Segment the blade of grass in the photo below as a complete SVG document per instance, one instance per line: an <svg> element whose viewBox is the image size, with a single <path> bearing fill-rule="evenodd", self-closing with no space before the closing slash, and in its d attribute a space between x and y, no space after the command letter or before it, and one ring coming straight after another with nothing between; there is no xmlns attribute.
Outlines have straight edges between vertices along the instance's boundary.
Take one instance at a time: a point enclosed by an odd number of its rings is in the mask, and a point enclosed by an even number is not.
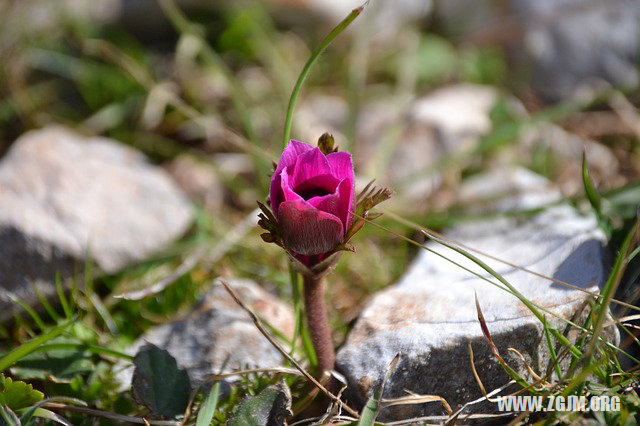
<svg viewBox="0 0 640 426"><path fill-rule="evenodd" d="M25 343L14 349L1 358L0 359L0 372L4 371L11 366L17 361L22 358L38 349L41 345L65 332L69 326L73 324L74 320L71 318L61 324L53 328L49 331Z"/></svg>
<svg viewBox="0 0 640 426"><path fill-rule="evenodd" d="M43 333L46 329L46 326L43 321L39 314L32 308L30 306L19 299L11 296L11 300L19 305L27 312L34 322Z"/></svg>
<svg viewBox="0 0 640 426"><path fill-rule="evenodd" d="M595 310L596 316L594 327L593 337L588 346L585 355L588 364L590 364L598 341L597 337L602 333L604 322L609 311L609 307L612 298L619 285L620 281L628 263L628 257L635 244L638 240L640 228L640 220L637 220L633 227L627 235L621 247L611 272L602 292L603 298L597 306Z"/></svg>
<svg viewBox="0 0 640 426"><path fill-rule="evenodd" d="M544 326L545 337L549 350L552 365L556 373L558 379L560 379L562 376L558 363L557 356L550 334L546 317L544 317L543 327Z"/></svg>
<svg viewBox="0 0 640 426"><path fill-rule="evenodd" d="M219 381L214 384L205 401L203 405L200 409L197 416L196 422L196 426L209 426L214 416L218 401L219 397L220 389L220 383Z"/></svg>
<svg viewBox="0 0 640 426"><path fill-rule="evenodd" d="M3 421L2 425L13 426L21 426L20 420L14 412L6 405L2 404L0 407L0 416Z"/></svg>
<svg viewBox="0 0 640 426"><path fill-rule="evenodd" d="M65 350L88 351L100 355L112 357L128 361L133 362L134 357L125 353L112 349L94 345L81 343L51 343L49 344L44 344L36 348L33 352L44 352L52 350Z"/></svg>
<svg viewBox="0 0 640 426"><path fill-rule="evenodd" d="M70 305L67 299L62 286L62 279L60 273L56 271L55 283L57 294L64 312L67 319L72 317L73 315Z"/></svg>
<svg viewBox="0 0 640 426"><path fill-rule="evenodd" d="M67 426L72 426L74 425L63 417L49 410L39 407L33 411L32 417L37 417L61 424Z"/></svg>
<svg viewBox="0 0 640 426"><path fill-rule="evenodd" d="M591 205L597 219L598 224L605 233L608 240L611 238L613 227L610 220L605 213L606 201L600 195L595 188L589 175L586 157L586 151L583 151L581 169L583 185L587 199Z"/></svg>
<svg viewBox="0 0 640 426"><path fill-rule="evenodd" d="M581 168L583 184L587 198L594 209L598 215L602 213L602 199L599 194L596 190L590 178L588 169L587 164L586 155L586 151L583 151L582 160L582 164Z"/></svg>
<svg viewBox="0 0 640 426"><path fill-rule="evenodd" d="M393 360L391 362L379 387L368 400L363 410L358 423L359 426L373 426L380 409L380 404L384 390L385 385L399 361L401 353L397 353Z"/></svg>
<svg viewBox="0 0 640 426"><path fill-rule="evenodd" d="M290 98L286 116L283 135L282 148L285 149L290 139L293 118L293 114L298 96L303 84L307 77L312 67L320 56L333 41L340 34L357 18L367 5L368 1L361 6L355 9L342 21L322 40L320 44L313 52L303 68L293 89Z"/></svg>
<svg viewBox="0 0 640 426"><path fill-rule="evenodd" d="M29 281L30 286L36 295L40 303L45 309L52 320L53 319L57 323L60 319L60 317L49 302L46 297L43 296L41 292L33 281Z"/></svg>

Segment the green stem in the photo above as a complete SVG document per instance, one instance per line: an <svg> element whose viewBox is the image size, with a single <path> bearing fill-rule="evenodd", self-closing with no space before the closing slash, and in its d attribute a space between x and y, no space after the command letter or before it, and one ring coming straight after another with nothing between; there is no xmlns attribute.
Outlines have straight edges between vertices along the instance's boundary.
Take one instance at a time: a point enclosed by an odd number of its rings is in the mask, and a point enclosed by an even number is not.
<svg viewBox="0 0 640 426"><path fill-rule="evenodd" d="M303 84L307 77L312 67L318 58L334 40L339 35L349 26L368 4L368 2L355 9L328 34L312 54L306 63L294 87L290 98L285 121L283 140L283 149L286 147L290 139L291 130L293 119L293 114L298 96Z"/></svg>

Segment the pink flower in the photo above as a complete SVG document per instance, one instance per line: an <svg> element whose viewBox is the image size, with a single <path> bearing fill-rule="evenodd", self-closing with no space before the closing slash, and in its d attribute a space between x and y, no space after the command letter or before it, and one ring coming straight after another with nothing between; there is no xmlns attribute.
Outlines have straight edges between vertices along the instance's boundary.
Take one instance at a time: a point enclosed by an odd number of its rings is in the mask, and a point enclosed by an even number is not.
<svg viewBox="0 0 640 426"><path fill-rule="evenodd" d="M273 212L278 222L284 245L296 254L297 259L308 265L321 260L343 242L350 223L350 211L353 207L354 199L354 173L351 155L344 152L335 152L325 155L318 149L292 139L283 152L271 181L270 194L270 201Z"/></svg>

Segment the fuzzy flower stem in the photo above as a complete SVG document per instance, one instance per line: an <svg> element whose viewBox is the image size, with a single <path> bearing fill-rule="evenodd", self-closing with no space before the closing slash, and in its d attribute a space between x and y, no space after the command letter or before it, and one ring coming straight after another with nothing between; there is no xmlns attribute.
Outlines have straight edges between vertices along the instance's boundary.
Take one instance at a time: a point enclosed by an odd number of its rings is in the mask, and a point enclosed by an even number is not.
<svg viewBox="0 0 640 426"><path fill-rule="evenodd" d="M317 355L319 376L322 377L323 371L333 370L335 362L335 353L332 341L331 335L324 298L324 285L322 277L314 277L304 276L304 301L307 319L313 345Z"/></svg>

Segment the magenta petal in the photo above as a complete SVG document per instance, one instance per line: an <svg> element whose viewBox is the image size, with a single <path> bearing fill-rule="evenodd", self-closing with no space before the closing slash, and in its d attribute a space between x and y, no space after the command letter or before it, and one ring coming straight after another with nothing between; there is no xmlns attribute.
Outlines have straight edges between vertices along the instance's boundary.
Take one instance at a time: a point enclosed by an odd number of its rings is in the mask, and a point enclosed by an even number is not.
<svg viewBox="0 0 640 426"><path fill-rule="evenodd" d="M321 175L331 175L331 169L327 159L321 151L317 148L313 148L312 150L306 152L298 157L296 164L291 175L291 186L295 188L302 183L313 177Z"/></svg>
<svg viewBox="0 0 640 426"><path fill-rule="evenodd" d="M354 172L352 158L351 154L344 152L337 152L329 154L326 158L331 168L332 173L331 174L340 180L349 179L352 183L354 180Z"/></svg>
<svg viewBox="0 0 640 426"><path fill-rule="evenodd" d="M281 189L281 173L284 168L288 166L290 171L295 164L299 156L313 149L310 145L297 141L292 139L283 152L273 175L270 188L270 198L271 206L273 211L277 210L277 206L283 198L280 193Z"/></svg>
<svg viewBox="0 0 640 426"><path fill-rule="evenodd" d="M290 187L289 182L288 169L286 166L281 173L281 181L282 199L279 201L281 202L285 201L298 200L303 198L298 194ZM277 217L277 212L274 212L276 215Z"/></svg>
<svg viewBox="0 0 640 426"><path fill-rule="evenodd" d="M330 252L343 242L344 230L341 220L333 215L316 209L304 200L284 201L279 208L279 221L284 242L286 247L299 254L312 256Z"/></svg>
<svg viewBox="0 0 640 426"><path fill-rule="evenodd" d="M343 229L348 230L350 219L350 210L352 207L353 192L351 189L351 182L345 179L339 184L335 194L328 195L323 197L318 197L308 200L309 203L320 210L331 213L340 219L343 225Z"/></svg>
<svg viewBox="0 0 640 426"><path fill-rule="evenodd" d="M307 200L308 203L319 210L329 213L339 218L340 218L339 211L339 194L335 193L319 197L315 197Z"/></svg>

